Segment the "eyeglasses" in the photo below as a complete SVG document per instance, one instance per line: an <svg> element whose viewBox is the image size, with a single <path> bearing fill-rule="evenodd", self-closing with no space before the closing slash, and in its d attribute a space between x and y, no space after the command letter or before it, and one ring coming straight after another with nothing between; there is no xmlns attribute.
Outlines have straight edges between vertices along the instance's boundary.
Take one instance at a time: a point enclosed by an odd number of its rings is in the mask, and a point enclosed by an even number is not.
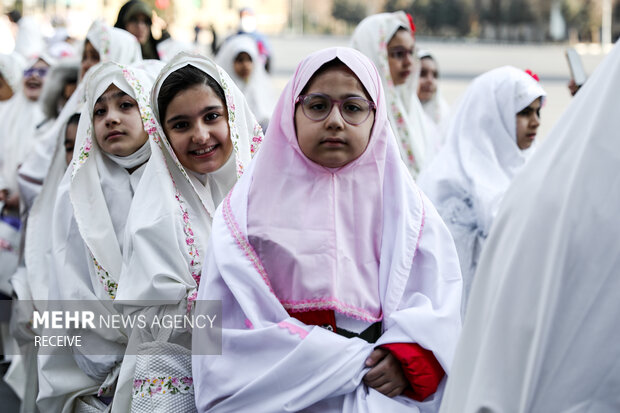
<svg viewBox="0 0 620 413"><path fill-rule="evenodd" d="M32 76L36 74L41 78L45 76L48 70L47 68L31 68L24 70L23 74L25 76L23 77L28 77Z"/></svg>
<svg viewBox="0 0 620 413"><path fill-rule="evenodd" d="M375 109L376 105L372 102L360 97L351 97L341 100L332 99L329 95L317 94L300 95L294 103L301 103L302 110L305 116L311 120L316 121L321 121L327 118L331 112L334 104L338 104L341 116L348 123L355 126L362 123L369 117L371 110Z"/></svg>
<svg viewBox="0 0 620 413"><path fill-rule="evenodd" d="M403 60L408 56L413 59L414 53L414 48L408 49L403 48L405 47L393 47L395 48L389 50L388 53L388 57L391 58L399 60Z"/></svg>

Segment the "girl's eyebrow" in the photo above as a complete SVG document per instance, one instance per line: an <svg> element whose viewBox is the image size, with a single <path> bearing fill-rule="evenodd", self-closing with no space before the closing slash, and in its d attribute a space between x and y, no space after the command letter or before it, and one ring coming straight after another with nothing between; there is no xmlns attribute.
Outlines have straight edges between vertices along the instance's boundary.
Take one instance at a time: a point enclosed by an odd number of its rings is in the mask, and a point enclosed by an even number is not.
<svg viewBox="0 0 620 413"><path fill-rule="evenodd" d="M164 123L169 124L179 120L189 118L193 116L190 114L181 113L172 117L167 119ZM219 110L223 109L223 105L217 105L213 106L208 106L204 108L195 115L196 116L201 116L207 113L208 112L215 110Z"/></svg>
<svg viewBox="0 0 620 413"><path fill-rule="evenodd" d="M121 98L128 95L123 91L119 91L111 94L109 93L107 94L105 93L98 98L95 103L96 104L103 103L109 100L111 100Z"/></svg>

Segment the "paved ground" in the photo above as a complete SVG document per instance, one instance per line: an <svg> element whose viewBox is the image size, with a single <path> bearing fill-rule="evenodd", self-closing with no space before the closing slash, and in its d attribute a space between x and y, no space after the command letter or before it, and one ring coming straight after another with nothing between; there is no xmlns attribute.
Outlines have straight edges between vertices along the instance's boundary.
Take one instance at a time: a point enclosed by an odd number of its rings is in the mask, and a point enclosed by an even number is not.
<svg viewBox="0 0 620 413"><path fill-rule="evenodd" d="M547 102L542 112L542 120L539 136L544 139L572 99L565 86L570 76L564 53L567 45L542 45L482 44L471 42L442 42L430 39L419 38L417 42L418 47L431 50L438 60L442 77L440 87L445 98L450 104L454 103L465 90L469 82L476 76L488 70L504 65L511 65L525 69L531 69L540 76L541 83L548 95ZM312 36L298 37L290 36L270 38L275 54L273 76L276 87L281 90L292 75L298 62L311 52L332 46L348 46L349 37L321 36ZM605 56L595 47L583 47L579 49L587 74L591 73Z"/></svg>

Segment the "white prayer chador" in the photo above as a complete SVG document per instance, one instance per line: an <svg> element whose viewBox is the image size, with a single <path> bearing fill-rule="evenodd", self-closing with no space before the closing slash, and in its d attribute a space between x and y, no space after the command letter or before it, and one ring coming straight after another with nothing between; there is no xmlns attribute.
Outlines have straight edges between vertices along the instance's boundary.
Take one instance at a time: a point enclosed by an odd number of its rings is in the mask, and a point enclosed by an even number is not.
<svg viewBox="0 0 620 413"><path fill-rule="evenodd" d="M44 119L44 114L38 101L27 98L22 87L7 101L0 113L0 179L1 189L8 189L10 193L18 191L17 176L19 166L24 160L28 152L35 141L36 126ZM52 64L48 57L39 58L47 63ZM30 62L30 67L40 59L38 58ZM23 72L20 80L23 81Z"/></svg>
<svg viewBox="0 0 620 413"><path fill-rule="evenodd" d="M418 178L419 185L436 207L452 234L458 251L463 279L463 312L466 307L468 295L480 252L504 194L513 178L526 162L526 154L517 146L516 133L516 114L540 97L546 94L537 81L523 71L513 67L505 66L490 71L476 78L468 88L460 102L451 121L445 145L429 168Z"/></svg>
<svg viewBox="0 0 620 413"><path fill-rule="evenodd" d="M10 54L0 54L0 74L4 79L15 94L22 89L23 70L25 69L26 63L25 59L20 55L16 53Z"/></svg>
<svg viewBox="0 0 620 413"><path fill-rule="evenodd" d="M123 64L130 64L143 60L140 45L134 36L130 33L124 30L110 26L102 20L95 20L90 27L86 35L86 40L98 51L100 58L100 62L112 61Z"/></svg>
<svg viewBox="0 0 620 413"><path fill-rule="evenodd" d="M351 46L369 57L378 69L386 95L388 116L397 141L401 156L415 179L420 171L428 164L429 156L427 148L430 137L426 125L427 120L417 95L417 80L419 67L414 68L415 74L410 75L405 84L395 86L391 77L388 60L387 45L400 27L411 33L410 23L405 12L400 12L378 14L367 17L358 25L353 34L351 42Z"/></svg>
<svg viewBox="0 0 620 413"><path fill-rule="evenodd" d="M46 179L52 160L51 156L55 151L58 144L63 145L64 136L60 136L59 132L65 125L56 123L42 136L32 148L19 169L19 182L20 190L27 200L27 208L31 205L32 200L40 193L42 183ZM140 46L135 37L124 30L113 28L97 19L90 27L86 38L99 53L101 63L111 61L121 64L130 65L142 61ZM63 109L64 114L79 113L85 98L84 80L80 81L76 90Z"/></svg>
<svg viewBox="0 0 620 413"><path fill-rule="evenodd" d="M580 90L556 125L507 192L482 254L471 294L471 302L442 407L442 413L505 412L584 412L611 413L620 411L620 330L618 326L620 278L620 245L617 240L620 230L617 216L620 205L620 181L617 173L620 162L619 130L620 46L618 42Z"/></svg>
<svg viewBox="0 0 620 413"><path fill-rule="evenodd" d="M57 195L52 226L52 270L50 282L49 298L59 300L88 300L96 315L108 315L116 313L112 306L122 263L123 236L129 207L144 166L129 174L126 168L134 168L145 163L150 153L148 142L133 154L123 158L104 154L99 147L93 132L93 110L95 102L112 83L137 101L145 130L149 127L148 94L153 78L141 70L108 62L91 68L86 87L86 103L81 115L72 163L61 181ZM119 354L123 353L127 338L123 331L107 331L99 336L100 331L83 329L81 333L82 345L101 356L88 356L80 353L78 348L73 348L74 358L70 350L40 358L39 378L40 382L39 407L46 411L82 411L84 404L89 404L102 411L107 407L94 396L111 396L119 369Z"/></svg>
<svg viewBox="0 0 620 413"><path fill-rule="evenodd" d="M431 98L427 101L421 103L425 113L431 121L426 123L429 128L429 133L434 134L434 138L431 141L435 143L432 149L435 154L439 151L444 142L447 125L450 117L450 107L442 95L439 83L439 79L437 79L437 89ZM430 59L436 62L434 55L429 50L421 50L416 54L420 60L425 59Z"/></svg>
<svg viewBox="0 0 620 413"><path fill-rule="evenodd" d="M380 77L371 62L359 52L348 48L331 48L312 54L301 63L280 98L264 142L256 158L217 211L198 296L198 300L222 300L222 355L192 357L197 411L222 412L256 411L261 412L306 411L329 412L436 412L443 387L421 404L402 396L390 399L360 383L365 373L364 362L375 346L359 338L349 339L319 327L304 325L287 314L288 299L276 295L276 278L266 273L259 256L250 243L249 235L260 218L256 216L271 197L273 208L263 219L264 223L274 220L273 234L299 238L312 233L308 227L323 218L321 231L327 231L325 242L330 245L333 238L340 239L339 262L344 265L359 239L352 234L366 233L369 223L361 223L362 231L349 231L348 235L331 226L329 216L352 218L353 199L364 199L370 186L373 199L365 204L362 220L374 215L380 238L376 255L374 288L371 280L368 293L379 298L379 318L383 323L383 333L376 345L395 342L416 343L432 351L444 370L448 372L460 327L459 311L461 288L458 260L448 231L432 206L416 187L400 157L388 119ZM293 119L296 99L318 68L337 57L355 72L377 106L373 130L368 148L358 159L337 170L322 167L305 157L297 144ZM349 315L334 299L308 300L309 309L327 308ZM306 251L305 259L327 260L331 267L335 259L329 247L320 251ZM193 332L194 347L208 343L210 329L200 329ZM341 274L344 285L350 286L360 275ZM259 211L255 209L256 194L261 194ZM374 308L361 308L357 318ZM376 245L374 240L365 237L362 243ZM342 198L336 188L347 188ZM346 300L346 289L336 293ZM321 266L316 273L328 276ZM285 228L278 226L284 221L289 222ZM299 217L295 211L308 211ZM297 239L291 249L302 243Z"/></svg>
<svg viewBox="0 0 620 413"><path fill-rule="evenodd" d="M192 311L206 254L206 247L211 234L211 223L217 207L249 164L263 137L261 130L242 94L228 75L209 58L183 52L173 58L161 71L153 88L151 100L155 121L150 141L153 155L148 162L128 216L123 266L116 298L118 308L129 314L139 311L152 314L154 310L160 315L186 315ZM216 171L200 176L182 166L165 136L157 102L161 86L170 74L188 65L194 66L210 76L221 86L225 95L229 130L234 149L227 162ZM124 360L118 386L133 388L135 358L130 356ZM155 341L158 332L146 327L129 338L132 348L143 342ZM191 337L187 331L173 331L170 340L183 345L191 346ZM114 410L120 412L129 410L131 400L121 401L115 397ZM148 301L143 305L148 307L140 307L136 300ZM137 390L133 397L142 397ZM135 300L123 305L126 300ZM156 303L167 302L165 306Z"/></svg>
<svg viewBox="0 0 620 413"><path fill-rule="evenodd" d="M216 57L216 61L230 76L243 93L250 107L258 121L263 126L267 126L276 102L273 88L270 77L265 70L260 58L256 40L251 36L243 34L234 36L228 39L221 47ZM253 63L253 67L252 72L247 82L238 76L234 69L234 62L236 58L241 53L247 53L250 57Z"/></svg>

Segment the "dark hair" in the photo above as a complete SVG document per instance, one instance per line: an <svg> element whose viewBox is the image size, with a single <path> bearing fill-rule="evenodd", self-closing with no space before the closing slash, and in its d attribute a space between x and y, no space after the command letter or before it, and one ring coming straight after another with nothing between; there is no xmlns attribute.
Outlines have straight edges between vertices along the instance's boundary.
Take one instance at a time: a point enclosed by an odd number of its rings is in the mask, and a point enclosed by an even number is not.
<svg viewBox="0 0 620 413"><path fill-rule="evenodd" d="M67 125L74 124L78 124L80 119L80 113L75 113L68 119L67 124Z"/></svg>
<svg viewBox="0 0 620 413"><path fill-rule="evenodd" d="M334 58L334 59L325 63L317 69L304 87L300 94L301 95L306 94L315 79L322 74L332 69L337 68L343 67L352 72L357 76L347 65L338 58ZM370 95L361 81L360 80L360 84L364 92L369 99L373 100Z"/></svg>
<svg viewBox="0 0 620 413"><path fill-rule="evenodd" d="M227 108L224 91L218 83L211 76L199 69L189 64L171 73L164 81L160 89L157 100L161 123L165 122L166 111L173 98L180 92L196 85L204 85L210 87L220 99L224 107Z"/></svg>

